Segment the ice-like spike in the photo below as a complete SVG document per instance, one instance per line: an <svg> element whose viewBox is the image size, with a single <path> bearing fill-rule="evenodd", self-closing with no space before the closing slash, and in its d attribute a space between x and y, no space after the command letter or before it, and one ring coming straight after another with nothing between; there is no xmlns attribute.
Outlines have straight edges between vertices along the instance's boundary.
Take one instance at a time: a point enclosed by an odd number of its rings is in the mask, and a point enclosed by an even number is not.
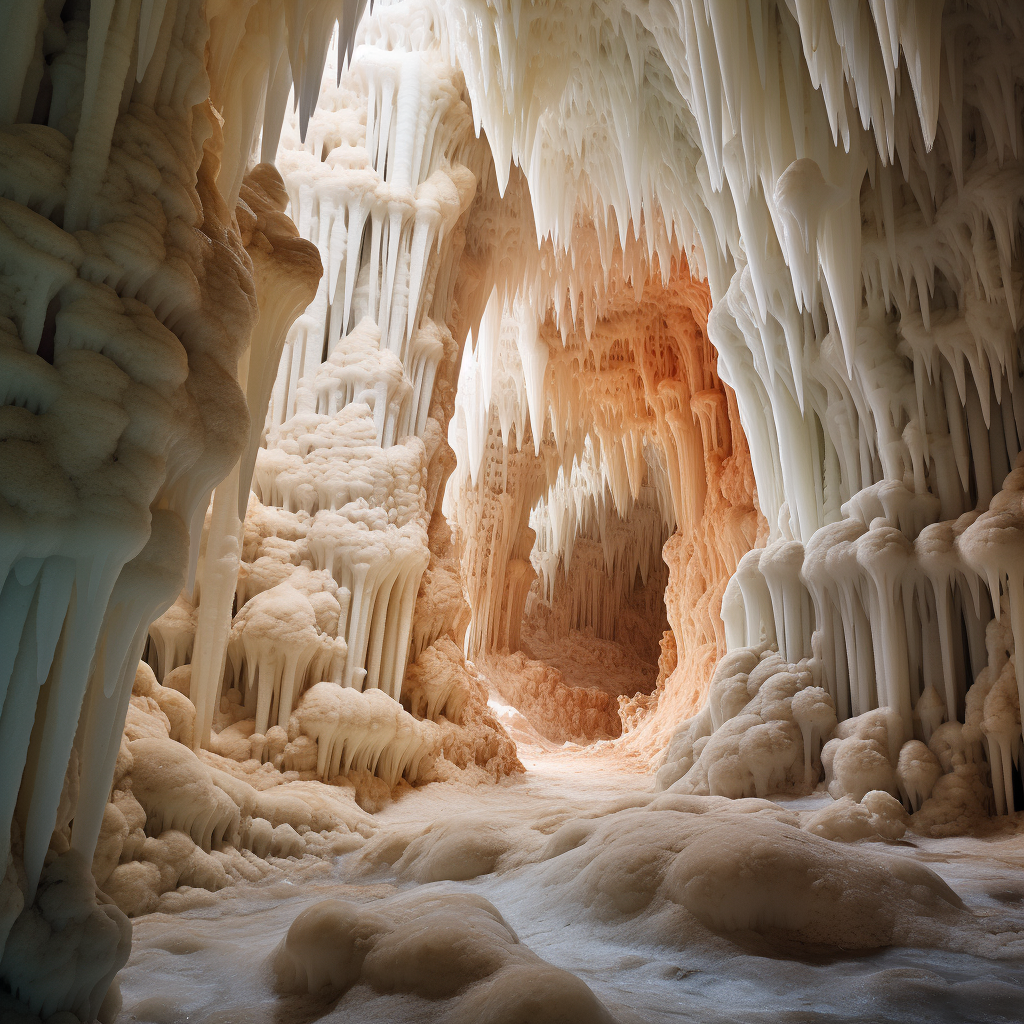
<svg viewBox="0 0 1024 1024"><path fill-rule="evenodd" d="M909 0L902 6L899 30L900 43L905 55L926 148L931 151L935 138L938 122L940 86L940 54L942 42L942 0Z"/></svg>
<svg viewBox="0 0 1024 1024"><path fill-rule="evenodd" d="M57 810L68 760L89 675L91 659L82 655L95 649L106 606L121 564L114 559L101 559L99 564L80 561L76 575L76 589L49 684L39 697L45 702L43 723L37 746L30 750L30 760L25 769L21 792L28 808L24 831L24 865L27 878L29 903L34 898ZM86 586L78 590L80 582L86 582Z"/></svg>
<svg viewBox="0 0 1024 1024"><path fill-rule="evenodd" d="M2 707L18 653L21 639L32 601L37 589L34 577L24 584L13 573L8 575L0 596L0 637L4 641L0 646L0 709Z"/></svg>
<svg viewBox="0 0 1024 1024"><path fill-rule="evenodd" d="M136 81L141 83L154 53L160 32L168 0L142 0L138 26L138 49Z"/></svg>
<svg viewBox="0 0 1024 1024"><path fill-rule="evenodd" d="M273 163L276 158L289 95L292 87L292 76L287 54L282 45L277 55L276 65L272 64L265 103L260 159L265 163Z"/></svg>
<svg viewBox="0 0 1024 1024"><path fill-rule="evenodd" d="M108 33L117 0L97 0L96 4L90 4L88 38L88 42L80 124L85 125L89 123L97 95L105 52Z"/></svg>
<svg viewBox="0 0 1024 1024"><path fill-rule="evenodd" d="M75 579L75 566L73 560L60 556L52 556L44 562L39 581L38 600L40 607L47 610L47 614L36 616L37 677L40 683L44 680L55 651L64 623L64 614L69 604Z"/></svg>

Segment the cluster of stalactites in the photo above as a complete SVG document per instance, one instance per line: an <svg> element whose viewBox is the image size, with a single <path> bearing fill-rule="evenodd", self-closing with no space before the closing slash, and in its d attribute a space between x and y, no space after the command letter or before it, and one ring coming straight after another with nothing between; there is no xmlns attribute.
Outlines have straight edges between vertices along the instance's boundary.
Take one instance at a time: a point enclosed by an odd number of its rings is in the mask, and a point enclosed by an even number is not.
<svg viewBox="0 0 1024 1024"><path fill-rule="evenodd" d="M465 75L477 127L484 130L492 148L498 184L502 193L518 165L524 172L533 201L538 240L549 236L558 250L570 251L579 209L592 215L604 257L617 241L624 250L631 235L642 239L643 250L665 268L680 247L704 273L696 228L699 215L689 197L698 189L696 125L680 94L680 80L659 47L660 39L643 22L660 20L644 5L558 4L547 2L524 7L517 2L486 4L475 1L445 9L448 43ZM665 35L678 37L679 28L672 17L662 28Z"/></svg>
<svg viewBox="0 0 1024 1024"><path fill-rule="evenodd" d="M940 11L919 3L894 13L879 5L848 14L815 4L795 16L782 9L763 26L766 46L751 32L759 53L781 53L756 75L737 72L745 45L700 53L706 73L720 71L724 89L695 106L713 182L717 173L722 186L704 197L721 237L736 231L728 274L710 278L716 305L708 323L725 379L734 387L752 448L761 504L776 531L787 516L792 533L806 543L817 528L840 517L842 504L873 483L914 475L915 489L939 496L944 520L988 503L1018 450L1015 409L1020 403L1017 333L1021 303L1019 263L1022 124L1014 95L1024 75L1019 46L1024 26L1015 11L965 7ZM707 23L697 33L724 40L725 26Z"/></svg>
<svg viewBox="0 0 1024 1024"><path fill-rule="evenodd" d="M985 734L998 809L1014 806L1003 751L1017 755L1023 675L1012 653L1020 637L1016 559L1005 545L1018 528L1020 487L1014 467L1024 441L1024 368L1020 355L1022 163L1020 94L1024 24L1016 10L972 7L927 12L917 3L889 23L881 6L845 25L830 8L814 27L799 18L805 74L813 88L791 146L784 122L762 141L785 155L773 163L761 142L743 150L761 185L731 192L746 252L709 318L709 332L720 351L723 377L733 383L750 442L759 496L779 540L744 559L722 607L731 647L772 639L791 662L817 653L841 718L883 707L897 712L908 740L918 702L932 694L944 719ZM1009 614L1009 644L985 645L993 620ZM846 123L842 71L861 121ZM804 133L803 123L816 120L839 134L838 146L821 130Z"/></svg>
<svg viewBox="0 0 1024 1024"><path fill-rule="evenodd" d="M672 491L660 452L644 452L645 413L639 428L622 409L616 425L609 406L616 390L591 366L578 375L567 409L560 406L568 392L558 371L566 365L557 336L547 341L526 298L503 309L498 289L493 290L472 348L465 351L449 438L459 462L449 482L445 507L461 557L463 583L473 615L465 643L469 654L518 649L520 625L528 593L539 573L541 599L554 604L557 578L559 606L566 605L564 630L589 628L612 640L619 609L640 575L640 586L666 573L660 554L673 520ZM598 359L607 378L618 372L612 361ZM591 391L601 397L588 407L579 398ZM574 568L573 549L578 539L582 556ZM566 430L567 421L583 428Z"/></svg>
<svg viewBox="0 0 1024 1024"><path fill-rule="evenodd" d="M624 517L645 484L655 488L662 516L669 528L687 529L701 521L714 468L735 454L733 433L734 407L716 372L716 356L703 327L707 314L707 290L681 267L667 286L649 281L642 302L620 295L589 336L576 331L563 346L546 330L542 335L549 347L547 388L552 434L563 465L568 469L574 458L584 461L586 444L593 448L604 480L619 515ZM585 432L571 430L571 424L586 424Z"/></svg>
<svg viewBox="0 0 1024 1024"><path fill-rule="evenodd" d="M504 304L496 287L491 292L478 328L469 338L461 363L454 412L448 431L449 442L458 457L453 486L476 486L481 483L481 472L493 472L495 462L487 457L495 445L508 452L523 451L528 438L534 455L539 456L547 428L547 397L544 388L549 349L538 333L536 316L529 306L517 304L511 308ZM492 414L496 420L497 431L494 439L489 436Z"/></svg>
<svg viewBox="0 0 1024 1024"><path fill-rule="evenodd" d="M503 310L510 310L528 330L530 317L536 318L539 328L568 347L592 341L602 322L620 315L624 309L640 306L650 289L656 297L660 288L676 288L690 275L689 264L674 247L661 258L650 255L643 240L637 238L631 223L624 242L602 228L589 203L581 200L567 245L555 245L537 229L529 183L519 167L513 166L504 194L500 194L494 162L487 161L480 174L477 197L467 221L463 269L470 271L458 298L464 315L455 336L461 347L470 327L490 315L495 325ZM705 324L710 301L706 285L693 277L694 317ZM477 335L470 347L481 341Z"/></svg>
<svg viewBox="0 0 1024 1024"><path fill-rule="evenodd" d="M749 437L756 438L755 468L772 529L785 501L797 533L805 541L863 486L912 471L926 476L934 447L953 445L962 470L967 429L937 421L954 385L967 422L976 399L988 425L989 393L1004 394L1018 376L1013 338L1021 301L1015 259L1020 213L1020 15L1014 9L964 6L942 12L932 3L846 8L769 3L755 15L680 0L667 21L639 3L610 10L588 1L569 8L470 5L448 13L450 41L464 68L474 110L494 148L499 177L510 162L521 165L529 182L537 237L554 236L569 249L573 266L588 255L573 240L581 215L599 225L612 207L625 249L648 226L639 209L663 211L671 247L648 246L647 260L666 271L679 245L708 279L717 308L710 327L727 381L735 388ZM593 132L615 139L615 145L594 144ZM694 227L703 245L689 254ZM932 477L946 472L939 455Z"/></svg>
<svg viewBox="0 0 1024 1024"><path fill-rule="evenodd" d="M358 688L382 686L397 699L408 653L414 605L420 578L428 562L427 537L426 479L430 456L421 440L412 436L388 448L378 447L375 422L367 405L351 404L332 416L317 414L298 415L273 432L257 464L255 486L264 503L310 518L303 549L288 559L297 567L307 560L314 569L328 572L343 593L346 615L338 633L346 640L348 655L340 683Z"/></svg>
<svg viewBox="0 0 1024 1024"><path fill-rule="evenodd" d="M813 316L795 314L791 328L808 352L818 347L804 383L802 409L777 368L789 331L772 319L766 331L752 315L749 272L744 269L709 319L709 331L723 343L721 359L736 386L741 413L745 416L762 505L806 543L820 526L840 519L842 505L872 484L912 477L914 490L938 498L941 518L951 520L969 510L986 506L1014 462L1024 435L1024 367L1020 363L1016 329L1007 304L968 296L961 311L949 307L933 315L927 329L918 311L896 321L881 308L868 309L856 331L855 361L849 373L835 333L827 333L817 344ZM740 357L749 364L737 378L734 372Z"/></svg>
<svg viewBox="0 0 1024 1024"><path fill-rule="evenodd" d="M336 581L344 609L333 654L310 633L307 652L285 672L291 682L275 686L270 711L255 697L259 718L288 715L284 693L297 697L304 685L330 680L358 689L382 687L397 699L408 656L417 589L428 559L426 529L435 495L428 492L428 466L441 449L444 408L435 402L436 383L448 375L458 353L447 324L461 240L458 226L475 192L477 176L465 161L479 158L458 74L440 58L435 40L422 33L423 6L414 1L382 7L362 24L362 38L348 62L334 43L314 89L305 82L273 154L284 178L284 199L302 237L317 248L324 270L318 289L289 334L260 419L269 426L255 464L254 490L265 504L312 518L307 548L293 564L325 571ZM242 685L240 622L231 623L231 604L239 573L238 540L243 522L217 515L216 501L203 566L191 688L202 709L194 736L197 746L210 742L214 710L228 663L246 699L253 689ZM250 477L243 473L238 484L247 494Z"/></svg>
<svg viewBox="0 0 1024 1024"><path fill-rule="evenodd" d="M552 483L562 459L579 474L573 448L588 452L586 464L600 480L602 489L610 485L623 512L634 503L630 475L623 471L622 460L597 458L587 429L566 432L551 393L549 367L550 343L540 335L536 313L526 298L504 307L498 288L493 288L478 330L463 358L449 440L458 460L455 472L449 481L445 509L460 551L463 583L473 616L465 641L468 654L518 649L520 627L527 596L535 578L550 559L538 561L530 519L547 486ZM613 443L619 455L631 442L617 439ZM568 525L573 537L577 524L574 519ZM662 543L661 516L655 511ZM646 580L648 559L644 555L644 576ZM614 600L612 616L620 603ZM661 544L656 542L655 560Z"/></svg>
<svg viewBox="0 0 1024 1024"><path fill-rule="evenodd" d="M321 732L321 761L330 759L331 730L344 729L345 710L360 709L350 749L355 750L363 738L363 719L382 707L395 715L410 642L411 612L427 557L415 448L398 463L403 445L384 451L370 443L349 448L352 486L371 495L395 495L397 481L413 467L405 508L392 498L376 509L363 498L342 505L337 511L266 507L252 494L243 525L240 566L234 597L236 608L226 646L226 669L216 693L216 705L236 712L226 731L222 714L219 733L210 730L201 745L232 757L238 722L252 722L252 737L273 737L272 729L295 732L294 714L307 735L319 738L303 724L315 717ZM184 597L150 626L150 659L158 679L170 685L181 671L191 677L193 645L205 594L199 589L190 601ZM260 460L256 481L271 488L285 471L264 466ZM330 694L331 690L383 691L367 702ZM364 408L358 426L372 438L372 421ZM273 744L252 755L270 761ZM259 743L250 737L250 753Z"/></svg>
<svg viewBox="0 0 1024 1024"><path fill-rule="evenodd" d="M422 436L438 367L448 354L440 336L449 330L457 268L463 245L461 227L476 192L487 151L473 136L469 110L462 98L461 76L442 58L436 39L421 31L427 9L417 0L381 6L363 22L350 65L338 75L335 69L337 53L332 50L320 88L319 105L304 134L295 116L288 119L276 160L286 180L292 215L303 236L316 243L325 268L320 290L290 335L274 392L270 422L280 424L298 409L297 383L338 351L350 348L354 333L363 341L372 323L381 362L379 378L388 377L393 360L403 367L411 389L400 431ZM372 371L369 349L364 364Z"/></svg>
<svg viewBox="0 0 1024 1024"><path fill-rule="evenodd" d="M718 593L754 537L748 518L752 480L733 398L717 377L714 352L703 329L710 304L707 289L676 262L667 285L649 276L640 292L620 280L603 291L596 322L563 332L553 321L551 298L527 272L516 300L505 302L500 286L493 287L472 347L465 349L449 440L459 459L444 508L466 550L489 487L501 493L523 446L542 455L544 481L527 539L534 544L529 574L523 565L522 586L538 571L537 596L555 612L548 619L560 634L575 628L592 628L611 640L624 602L668 583L661 548L676 525L689 536L703 522L709 502L715 511L700 535L700 553L686 577L704 580L703 590ZM512 584L477 587L467 582L467 597L476 610L482 597L493 610L477 619L502 624L509 613ZM484 577L491 548L487 537L473 550L480 566L464 563L465 578ZM517 491L502 514L516 520L524 497ZM722 632L701 616L700 636ZM552 502L542 496L552 484L560 495ZM486 633L479 642L498 650Z"/></svg>
<svg viewBox="0 0 1024 1024"><path fill-rule="evenodd" d="M540 571L541 559L560 558L564 574L569 574L573 559L573 546L576 540L589 540L600 545L605 569L610 577L620 576L631 584L638 572L644 585L652 568L660 559L660 553L669 531L662 514L663 496L653 484L644 481L635 499L628 492L618 499L610 480L611 468L608 461L601 458L588 437L581 459L574 459L568 472L560 466L554 481L531 515L531 524L539 535L535 551ZM545 568L543 572L547 592L553 585L553 578Z"/></svg>
<svg viewBox="0 0 1024 1024"><path fill-rule="evenodd" d="M485 376L491 387L485 389L480 355L490 362L495 353L484 355L487 332L492 328L484 319L476 352L465 352L454 416L449 426L449 438L457 458L456 469L448 482L443 506L459 556L462 584L472 615L464 640L467 656L503 650L518 651L521 624L527 595L536 575L529 561L535 535L529 527L530 510L543 491L546 479L545 458L537 454L526 408L526 384L516 345L520 325L508 316L501 327L497 357Z"/></svg>
<svg viewBox="0 0 1024 1024"><path fill-rule="evenodd" d="M293 118L304 138L321 95L321 83L330 46L340 49L343 60L350 55L366 0L316 0L301 4L283 4L270 0L241 5L222 0L208 4L211 100L221 113L225 124L225 151L219 177L222 192L230 198L237 194L244 174L259 147L263 161L274 161L290 99ZM162 6L155 0L143 0L140 33L145 30L151 46L159 34L160 26L152 14Z"/></svg>
<svg viewBox="0 0 1024 1024"><path fill-rule="evenodd" d="M323 0L291 5L262 0L240 6L218 1L207 5L194 0L170 8L158 0L124 1L93 11L87 2L65 5L37 2L10 10L4 21L3 70L0 74L0 124L46 124L73 142L74 160L65 185L64 225L69 231L87 226L102 187L117 124L126 98L151 110L172 110L184 117L208 99L218 111L224 132L216 184L230 211L235 205L261 129L265 155L273 156L293 81L297 83L295 97L303 132L315 104L330 37L337 26L347 51L366 0ZM192 141L198 149L211 130L201 125Z"/></svg>
<svg viewBox="0 0 1024 1024"><path fill-rule="evenodd" d="M575 461L594 463L620 516L625 516L646 485L654 488L663 520L669 526L699 521L706 491L705 450L726 459L733 451L728 402L714 369L714 354L695 317L706 318L706 292L683 268L667 290L648 283L648 299L640 303L617 287L604 296L602 315L589 331L572 331L563 337L537 310L538 295L527 290L511 304L504 304L497 286L492 290L477 332L462 360L455 416L449 429L449 440L458 457L458 473L475 485L484 462L491 410L497 415L501 446L519 448L528 432L532 437L534 452L539 455L545 438L554 452L547 455L549 477L559 465L569 471Z"/></svg>
<svg viewBox="0 0 1024 1024"><path fill-rule="evenodd" d="M599 460L589 439L582 460L574 459L568 474L561 466L553 483L531 513L530 524L537 537L530 559L539 576L538 599L559 611L555 616L558 633L564 634L571 630L590 630L601 639L615 639L620 610L634 589L654 585L663 593L667 579L667 568L662 558L662 549L671 532L664 518L665 495L646 481L635 499L627 493L620 506L609 483L609 462Z"/></svg>
<svg viewBox="0 0 1024 1024"><path fill-rule="evenodd" d="M310 413L330 416L352 403L363 403L373 411L377 445L388 448L405 436L425 437L434 381L440 364L454 362L454 343L448 330L426 318L413 337L412 379L406 375L402 362L392 353L379 347L380 330L369 317L364 317L316 370L311 381L301 379L296 389L296 412L299 416Z"/></svg>

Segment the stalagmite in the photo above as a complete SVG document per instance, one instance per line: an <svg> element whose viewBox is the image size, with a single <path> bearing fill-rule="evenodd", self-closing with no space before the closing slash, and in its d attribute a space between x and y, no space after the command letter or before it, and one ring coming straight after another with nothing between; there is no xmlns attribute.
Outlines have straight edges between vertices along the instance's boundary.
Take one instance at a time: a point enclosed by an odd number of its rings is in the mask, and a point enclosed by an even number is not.
<svg viewBox="0 0 1024 1024"><path fill-rule="evenodd" d="M734 797L767 795L774 792L807 790L813 784L812 763L836 722L831 697L816 684L821 665L809 659L792 666L767 645L729 654L718 666L703 711L678 729L668 749L665 763L658 775L658 787L685 793L704 793Z"/></svg>

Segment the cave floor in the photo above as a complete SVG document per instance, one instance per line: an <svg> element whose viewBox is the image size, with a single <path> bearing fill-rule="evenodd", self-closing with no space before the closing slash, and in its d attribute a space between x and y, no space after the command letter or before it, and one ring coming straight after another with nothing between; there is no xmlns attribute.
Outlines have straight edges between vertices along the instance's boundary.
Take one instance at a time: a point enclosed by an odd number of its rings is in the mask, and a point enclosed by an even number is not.
<svg viewBox="0 0 1024 1024"><path fill-rule="evenodd" d="M162 911L135 920L132 958L120 976L124 1004L116 1024L304 1024L315 1020L393 1024L444 1020L450 1005L403 995L379 994L360 984L334 1002L276 995L268 960L299 911L323 899L339 898L362 903L425 883L440 892L472 892L492 902L526 945L542 958L583 978L621 1024L691 1021L711 1024L769 1022L1024 1022L1024 970L1021 956L998 960L947 950L892 947L866 953L827 949L781 949L771 956L743 941L708 944L683 938L672 948L644 941L643 934L603 922L540 879L532 864L517 863L514 850L493 871L466 881L422 881L386 864L368 865L364 848L328 863L311 859L278 863L282 870L261 882L239 884L215 894L192 890L165 897ZM376 839L415 835L441 821L448 830L495 828L520 836L549 834L568 818L600 816L646 803L653 779L617 762L612 743L601 749L521 747L526 773L496 785L434 784L408 793L378 813ZM1024 814L985 838L926 840L910 835L899 851L928 864L959 894L975 917L992 918L992 931L1020 949L1024 926ZM793 809L809 810L827 795L789 802Z"/></svg>

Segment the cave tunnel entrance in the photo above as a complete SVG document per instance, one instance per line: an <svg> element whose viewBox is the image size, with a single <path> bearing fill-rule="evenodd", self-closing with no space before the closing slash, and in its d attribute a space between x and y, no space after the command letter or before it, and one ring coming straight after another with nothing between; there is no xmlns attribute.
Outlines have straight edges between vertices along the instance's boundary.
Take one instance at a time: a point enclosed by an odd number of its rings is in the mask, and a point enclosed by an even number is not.
<svg viewBox="0 0 1024 1024"><path fill-rule="evenodd" d="M650 697L658 683L661 642L669 627L665 604L668 570L660 551L669 533L656 508L645 503L645 492L620 516L602 479L590 492L581 482L578 462L575 475L581 500L573 501L563 472L532 507L522 544L533 543L528 555L530 572L518 569L528 587L508 587L504 599L506 613L519 616L517 646L478 654L475 660L496 698L517 709L545 742L586 744L620 737L624 719L619 706Z"/></svg>

